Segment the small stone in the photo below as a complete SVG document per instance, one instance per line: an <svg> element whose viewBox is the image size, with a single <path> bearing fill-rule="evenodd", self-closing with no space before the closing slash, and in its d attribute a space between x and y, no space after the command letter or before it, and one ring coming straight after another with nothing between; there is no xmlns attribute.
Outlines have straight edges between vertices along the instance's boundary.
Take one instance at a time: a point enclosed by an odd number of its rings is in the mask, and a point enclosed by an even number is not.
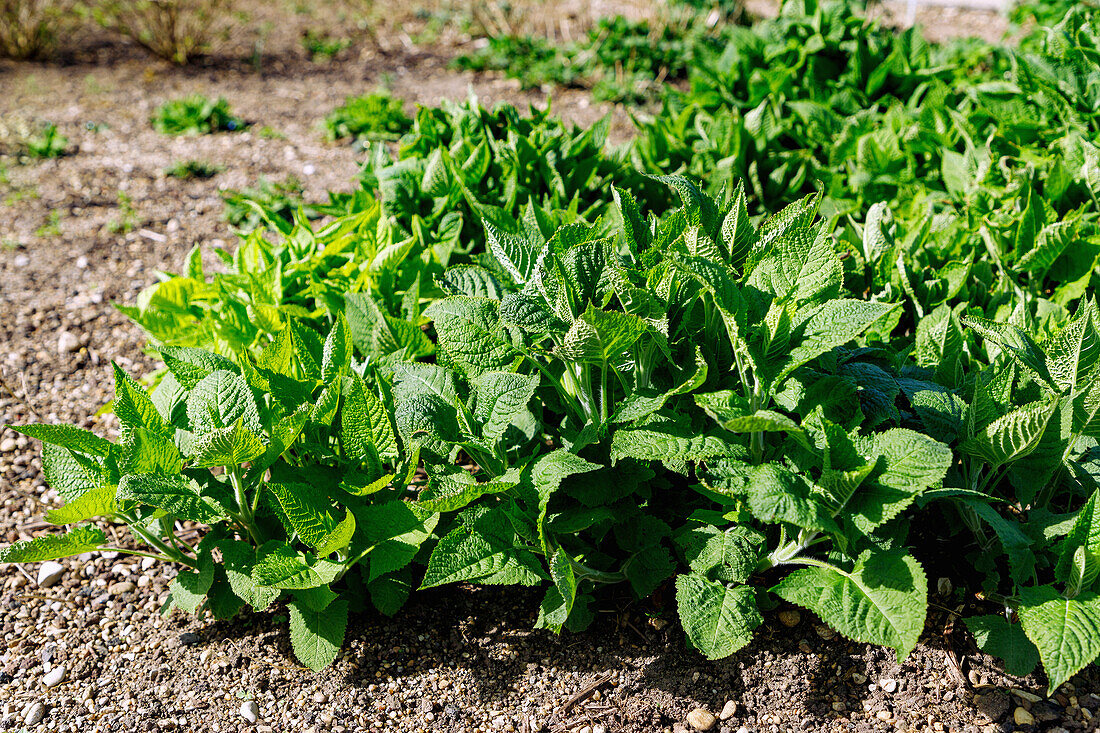
<svg viewBox="0 0 1100 733"><path fill-rule="evenodd" d="M1032 693L1016 688L1012 688L1011 693L1022 700L1032 703L1037 703L1041 701L1041 697Z"/></svg>
<svg viewBox="0 0 1100 733"><path fill-rule="evenodd" d="M787 627L795 627L800 623L801 619L800 612L796 609L783 609L778 614L778 618L783 625Z"/></svg>
<svg viewBox="0 0 1100 733"><path fill-rule="evenodd" d="M837 701L832 703L832 709L837 712L844 712L847 708L846 704L842 701Z"/></svg>
<svg viewBox="0 0 1100 733"><path fill-rule="evenodd" d="M21 268L27 266L30 262L30 258L26 255L20 255L16 256L13 261L14 267Z"/></svg>
<svg viewBox="0 0 1100 733"><path fill-rule="evenodd" d="M65 567L59 563L53 561L43 562L39 568L37 578L37 583L40 588L47 588L53 586L60 580L65 571Z"/></svg>
<svg viewBox="0 0 1100 733"><path fill-rule="evenodd" d="M23 717L25 725L33 726L38 724L44 719L46 712L45 705L41 702L32 702L23 710Z"/></svg>
<svg viewBox="0 0 1100 733"><path fill-rule="evenodd" d="M128 581L124 581L111 584L108 589L108 594L112 596L120 596L135 591L136 585L132 582Z"/></svg>
<svg viewBox="0 0 1100 733"><path fill-rule="evenodd" d="M140 567L142 571L147 571L151 569L157 562L156 558L149 557L145 557L141 559Z"/></svg>
<svg viewBox="0 0 1100 733"><path fill-rule="evenodd" d="M201 637L197 634L190 632L185 632L179 635L179 643L184 646L189 646L197 644L201 642Z"/></svg>
<svg viewBox="0 0 1100 733"><path fill-rule="evenodd" d="M1022 707L1018 707L1014 710L1013 719L1016 724L1021 726L1028 725L1032 725L1035 723L1035 719L1029 711Z"/></svg>
<svg viewBox="0 0 1100 733"><path fill-rule="evenodd" d="M851 676L852 681L856 684L859 685L866 683L867 679L866 675L862 674L858 672L853 672Z"/></svg>
<svg viewBox="0 0 1100 733"><path fill-rule="evenodd" d="M745 726L742 726L737 729L736 733L751 733L750 729Z"/></svg>
<svg viewBox="0 0 1100 733"><path fill-rule="evenodd" d="M971 669L968 673L968 679L971 685L976 686L980 685L980 674L975 670Z"/></svg>
<svg viewBox="0 0 1100 733"><path fill-rule="evenodd" d="M1009 696L1001 690L996 690L987 694L974 697L974 703L977 708L981 712L992 721L997 721L1003 718L1009 711L1011 706Z"/></svg>
<svg viewBox="0 0 1100 733"><path fill-rule="evenodd" d="M939 595L944 596L950 595L953 589L952 581L946 577L940 577L937 581L937 591Z"/></svg>
<svg viewBox="0 0 1100 733"><path fill-rule="evenodd" d="M712 713L705 709L700 707L693 710L686 716L686 722L694 729L698 731L707 731L714 727L717 721L716 717Z"/></svg>
<svg viewBox="0 0 1100 733"><path fill-rule="evenodd" d="M64 354L76 352L80 349L80 345L79 340L76 335L64 330L59 336L57 348L60 354Z"/></svg>
<svg viewBox="0 0 1100 733"><path fill-rule="evenodd" d="M250 723L255 724L259 718L259 711L257 703L252 700L247 700L240 706L240 713L242 717Z"/></svg>
<svg viewBox="0 0 1100 733"><path fill-rule="evenodd" d="M726 702L719 714L719 718L721 721L725 721L736 715L738 707L735 701L730 700Z"/></svg>
<svg viewBox="0 0 1100 733"><path fill-rule="evenodd" d="M817 626L815 630L819 637L826 641L833 639L836 635L836 632L831 628L823 624Z"/></svg>
<svg viewBox="0 0 1100 733"><path fill-rule="evenodd" d="M876 713L876 718L883 721L887 721L892 719L893 715L889 710L881 710Z"/></svg>
<svg viewBox="0 0 1100 733"><path fill-rule="evenodd" d="M17 442L12 438L9 437L0 442L0 453L11 453L15 451L17 447Z"/></svg>
<svg viewBox="0 0 1100 733"><path fill-rule="evenodd" d="M880 680L879 685L884 692L891 694L895 692L898 684L896 680L887 678Z"/></svg>
<svg viewBox="0 0 1100 733"><path fill-rule="evenodd" d="M57 686L65 679L66 669L63 665L59 665L43 676L41 680L44 687L50 689Z"/></svg>

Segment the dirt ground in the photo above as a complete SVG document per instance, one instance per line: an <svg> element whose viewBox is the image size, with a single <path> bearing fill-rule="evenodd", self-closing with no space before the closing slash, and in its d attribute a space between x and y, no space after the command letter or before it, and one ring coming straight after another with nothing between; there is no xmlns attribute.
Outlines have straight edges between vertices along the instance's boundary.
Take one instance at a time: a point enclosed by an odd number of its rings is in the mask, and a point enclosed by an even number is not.
<svg viewBox="0 0 1100 733"><path fill-rule="evenodd" d="M228 624L157 613L174 570L121 555L72 558L56 586L37 587L34 568L0 567L0 730L37 728L60 731L568 731L583 733L681 731L696 707L721 715L715 731L1093 731L1100 703L1100 678L1092 667L1045 700L1042 679L1010 679L976 649L955 619L958 602L936 596L925 640L902 664L886 650L843 640L806 613L771 612L753 645L729 659L711 663L687 649L673 609L660 596L643 604L608 597L591 631L558 637L532 629L539 598L523 590L459 587L418 594L395 620L367 611L353 617L348 642L335 665L316 675L298 667L290 652L284 611L245 615ZM236 240L223 218L219 190L296 176L311 201L353 186L358 156L352 146L324 143L316 122L346 97L384 86L412 106L476 94L482 102L544 103L544 94L521 92L513 81L448 71L446 61L472 39L452 28L397 27L381 49L362 41L327 63L310 63L297 40L310 24L344 22L271 4L257 6L251 31L237 29L219 55L182 70L154 61L133 45L87 29L63 43L57 61L0 65L0 115L52 120L70 140L72 155L27 165L0 156L0 392L0 423L72 421L107 434L114 428L110 416L94 416L110 396L110 361L139 374L150 367L140 331L110 305L129 302L162 271L174 271L195 243L208 254ZM43 483L36 445L10 431L0 432L0 542L27 538L43 530L42 511L59 500ZM160 136L147 123L155 105L190 92L223 97L252 125L249 132L182 138ZM631 127L625 110L590 103L582 91L555 92L554 112L583 125L611 113L617 141L627 140ZM1003 34L1004 20L988 15L937 10L924 16L932 36L952 31ZM645 12L639 5L581 5L529 21L567 36L599 12ZM165 176L165 167L184 159L204 159L225 169L211 179L185 181ZM243 703L256 702L257 722L242 717Z"/></svg>

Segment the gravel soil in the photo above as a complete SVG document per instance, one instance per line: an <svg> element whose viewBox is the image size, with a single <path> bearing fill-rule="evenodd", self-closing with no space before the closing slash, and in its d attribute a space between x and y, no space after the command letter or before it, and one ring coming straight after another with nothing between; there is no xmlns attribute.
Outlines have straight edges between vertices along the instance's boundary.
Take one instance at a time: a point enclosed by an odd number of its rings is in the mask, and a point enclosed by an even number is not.
<svg viewBox="0 0 1100 733"><path fill-rule="evenodd" d="M681 731L711 724L714 731L1094 731L1100 697L1100 675L1091 667L1046 700L1043 679L1012 679L976 650L956 616L967 609L957 596L936 596L923 643L901 664L887 650L849 642L804 613L785 606L768 613L755 642L733 658L713 663L686 649L667 588L643 604L608 596L591 631L557 637L532 628L539 596L524 590L462 587L419 593L395 620L367 611L353 616L345 649L332 667L316 675L298 667L290 651L284 610L240 616L229 624L158 612L175 569L109 553L65 560L56 583L37 584L38 567L0 566L0 729L76 731L574 731L583 733ZM323 143L315 123L346 96L385 85L411 104L463 98L471 88L483 101L542 102L500 77L463 75L445 70L454 45L436 44L430 52L411 43L383 53L352 49L328 64L311 64L295 46L296 30L281 27L261 72L227 56L180 70L151 61L134 47L96 37L63 54L62 62L0 66L0 116L51 120L70 138L72 155L30 165L0 157L0 402L0 423L67 421L110 435L113 418L95 414L110 397L110 360L137 374L151 368L141 333L110 305L130 302L162 270L173 271L195 243L208 254L236 240L221 216L219 189L253 186L259 177L301 179L307 199L322 200L326 190L348 190L357 168L353 147ZM9 430L0 432L0 543L25 539L46 530L41 514L60 500L43 482L36 445ZM160 101L194 91L229 98L252 132L172 139L153 132L146 119ZM583 125L612 113L616 140L630 135L626 112L590 103L581 91L555 93L554 111ZM164 176L164 167L186 158L206 160L225 168L210 180L184 181ZM988 32L1004 21L987 16L967 22ZM267 126L279 137L259 135Z"/></svg>

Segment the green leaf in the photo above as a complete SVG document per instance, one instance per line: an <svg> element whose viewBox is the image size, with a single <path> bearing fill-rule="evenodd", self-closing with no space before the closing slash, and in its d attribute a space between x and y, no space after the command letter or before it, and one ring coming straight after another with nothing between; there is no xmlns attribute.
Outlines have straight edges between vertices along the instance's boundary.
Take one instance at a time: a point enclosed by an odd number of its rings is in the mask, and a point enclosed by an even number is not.
<svg viewBox="0 0 1100 733"><path fill-rule="evenodd" d="M255 399L246 381L241 375L225 370L219 370L213 372L196 385L187 399L187 415L193 430L200 435L207 432L232 427L239 421L245 428L259 434L263 429Z"/></svg>
<svg viewBox="0 0 1100 733"><path fill-rule="evenodd" d="M92 525L83 525L72 529L65 534L49 534L40 536L33 539L14 543L0 549L0 563L15 563L47 561L77 555L99 549L106 543L106 535L101 529Z"/></svg>
<svg viewBox="0 0 1100 733"><path fill-rule="evenodd" d="M256 584L272 588L295 590L313 588L333 582L342 568L340 564L331 562L297 551L284 542L270 541L257 550L257 560L253 569L253 579Z"/></svg>
<svg viewBox="0 0 1100 733"><path fill-rule="evenodd" d="M213 584L216 566L208 554L200 554L198 571L186 570L181 570L170 584L171 601L175 606L188 613L195 613L206 600L207 595Z"/></svg>
<svg viewBox="0 0 1100 733"><path fill-rule="evenodd" d="M317 486L302 482L291 482L271 481L265 485L276 498L287 522L289 531L296 534L305 543L315 548L321 547L337 527L338 522L333 516L331 503L326 494Z"/></svg>
<svg viewBox="0 0 1100 733"><path fill-rule="evenodd" d="M1005 660L1005 672L1011 675L1023 677L1031 674L1039 660L1039 651L1028 638L1019 624L1010 624L1002 615L985 615L963 619L981 651Z"/></svg>
<svg viewBox="0 0 1100 733"><path fill-rule="evenodd" d="M796 570L772 588L772 592L789 602L802 606L818 614L825 622L844 635L856 641L892 647L896 650L898 662L902 661L915 646L923 630L927 611L927 579L921 566L902 549L874 552L869 550L862 553L850 572L831 565L812 566Z"/></svg>
<svg viewBox="0 0 1100 733"><path fill-rule="evenodd" d="M314 611L305 603L296 599L287 603L290 616L290 637L295 656L300 662L315 672L323 669L331 664L336 658L343 644L348 620L348 602L344 600L334 600L322 611Z"/></svg>
<svg viewBox="0 0 1100 733"><path fill-rule="evenodd" d="M474 378L485 371L503 369L515 359L516 352L498 317L499 302L485 298L473 298L465 296L454 296L435 302L425 311L425 315L433 320L438 336L438 343L443 363Z"/></svg>
<svg viewBox="0 0 1100 733"><path fill-rule="evenodd" d="M481 435L484 440L492 444L501 439L510 424L524 413L539 384L539 374L523 375L506 372L483 372L474 381L474 399L473 412L475 417L482 426Z"/></svg>
<svg viewBox="0 0 1100 733"><path fill-rule="evenodd" d="M903 428L894 428L874 435L869 445L865 441L860 443L861 451L873 469L869 476L862 481L847 505L845 512L862 532L867 533L896 517L926 490L941 482L953 460L953 453L946 445L915 431Z"/></svg>
<svg viewBox="0 0 1100 733"><path fill-rule="evenodd" d="M353 350L353 343L349 326L343 313L338 313L336 320L324 343L322 355L321 380L328 383L347 373L351 366Z"/></svg>
<svg viewBox="0 0 1100 733"><path fill-rule="evenodd" d="M124 476L119 485L116 497L119 502L134 501L161 509L171 516L207 524L228 518L217 504L202 495L196 482L188 477L180 474L169 475L149 474Z"/></svg>
<svg viewBox="0 0 1100 733"><path fill-rule="evenodd" d="M676 541L693 572L724 583L746 583L756 568L760 559L764 536L752 528L742 525L735 525L723 530L711 525L698 525L678 534Z"/></svg>
<svg viewBox="0 0 1100 733"><path fill-rule="evenodd" d="M1069 577L1075 554L1080 548L1093 558L1100 558L1100 490L1093 492L1085 504L1076 514L1072 527L1059 546L1056 574L1060 580L1064 581Z"/></svg>
<svg viewBox="0 0 1100 733"><path fill-rule="evenodd" d="M370 582L367 587L372 603L383 615L392 616L405 604L413 587L412 574L408 567L398 571L384 575Z"/></svg>
<svg viewBox="0 0 1100 733"><path fill-rule="evenodd" d="M1050 375L1046 356L1030 334L1018 327L1007 323L1000 323L976 316L969 315L962 317L962 323L998 346L1013 357L1016 361L1034 374L1042 383L1057 391L1058 387Z"/></svg>
<svg viewBox="0 0 1100 733"><path fill-rule="evenodd" d="M46 514L46 521L56 525L73 524L99 517L109 517L116 512L115 496L118 488L108 485L86 492L74 501L68 502L61 508L48 510Z"/></svg>
<svg viewBox="0 0 1100 733"><path fill-rule="evenodd" d="M217 428L200 435L193 443L191 465L196 468L203 468L227 466L234 466L251 461L265 453L266 448L259 436L248 428L244 427L242 419L238 419L232 426L225 428Z"/></svg>
<svg viewBox="0 0 1100 733"><path fill-rule="evenodd" d="M701 433L679 423L666 422L647 427L618 429L614 434L612 441L612 462L628 457L643 460L660 460L670 467L682 467L689 461L698 461L719 458L735 458L747 456L747 451L743 445L732 440L733 436L718 431Z"/></svg>
<svg viewBox="0 0 1100 733"><path fill-rule="evenodd" d="M144 427L155 432L166 432L170 434L174 432L157 410L145 389L122 370L117 364L113 364L115 383L115 397L113 408L124 428Z"/></svg>
<svg viewBox="0 0 1100 733"><path fill-rule="evenodd" d="M991 422L959 446L959 451L979 458L987 462L992 469L1027 456L1038 446L1049 421L1058 403L1034 402L1018 408Z"/></svg>
<svg viewBox="0 0 1100 733"><path fill-rule="evenodd" d="M1092 592L1083 593L1072 599L1061 596L1050 586L1020 588L1018 612L1025 634L1037 647L1049 681L1049 694L1053 694L1062 684L1100 655L1100 596Z"/></svg>
<svg viewBox="0 0 1100 733"><path fill-rule="evenodd" d="M470 473L461 469L456 471L432 477L427 488L421 492L417 504L425 509L435 512L452 512L463 508L480 497L505 492L517 486L517 481L498 481L480 482Z"/></svg>
<svg viewBox="0 0 1100 733"><path fill-rule="evenodd" d="M572 325L555 353L562 359L578 363L603 364L614 361L642 337L650 328L648 323L636 315L614 311L602 311L590 303L587 309Z"/></svg>
<svg viewBox="0 0 1100 733"><path fill-rule="evenodd" d="M372 456L372 449L378 456L389 457L396 457L398 453L396 441L385 405L369 390L361 377L357 374L353 374L350 388L347 393L341 411L341 434L345 454L350 458L362 461Z"/></svg>
<svg viewBox="0 0 1100 733"><path fill-rule="evenodd" d="M747 482L748 506L754 517L766 523L785 523L816 532L838 532L839 528L827 509L819 500L812 483L802 475L795 473L779 464L765 464L752 468Z"/></svg>
<svg viewBox="0 0 1100 733"><path fill-rule="evenodd" d="M743 585L731 586L709 579L700 573L693 572L676 578L676 595L678 612L690 645L712 660L728 657L751 642L754 630L764 622L756 606L755 592L751 587Z"/></svg>
<svg viewBox="0 0 1100 733"><path fill-rule="evenodd" d="M353 557L367 557L371 566L365 577L369 582L385 574L401 569L413 560L423 544L432 534L439 520L439 515L416 505L403 501L389 501L384 503L351 508L356 516L358 531L353 541L350 552Z"/></svg>
<svg viewBox="0 0 1100 733"><path fill-rule="evenodd" d="M258 585L252 577L256 559L256 550L249 543L233 540L223 540L215 545L221 551L227 579L234 593L255 610L260 611L271 605L280 596L280 590Z"/></svg>
<svg viewBox="0 0 1100 733"><path fill-rule="evenodd" d="M71 425L31 424L19 426L6 426L17 432L40 441L88 455L107 457L112 449L112 443L90 432Z"/></svg>
<svg viewBox="0 0 1100 733"><path fill-rule="evenodd" d="M838 299L829 301L819 307L799 311L792 326L790 340L792 347L784 359L774 367L777 372L773 383L778 384L788 375L799 367L839 346L844 345L858 336L879 320L885 318L897 305L854 300Z"/></svg>
<svg viewBox="0 0 1100 733"><path fill-rule="evenodd" d="M487 509L473 506L462 513L457 527L441 539L430 557L428 567L421 587L426 588L462 581L473 581L485 584L517 584L530 586L539 584L546 576L532 551L523 548L523 542L505 513L499 508Z"/></svg>

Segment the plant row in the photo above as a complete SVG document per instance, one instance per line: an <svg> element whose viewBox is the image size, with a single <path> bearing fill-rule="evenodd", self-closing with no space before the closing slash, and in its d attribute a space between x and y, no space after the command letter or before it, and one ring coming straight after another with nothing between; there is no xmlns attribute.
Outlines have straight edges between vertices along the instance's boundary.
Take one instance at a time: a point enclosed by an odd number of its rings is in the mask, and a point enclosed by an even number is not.
<svg viewBox="0 0 1100 733"><path fill-rule="evenodd" d="M980 646L1023 675L1041 661L1053 690L1100 654L1100 513L1098 487L1100 316L1091 295L1099 250L1094 89L1083 81L1098 70L1096 20L1078 9L1019 47L938 47L875 27L843 5L787 4L779 18L736 33L722 52L691 67L691 89L622 151L605 146L606 122L582 131L541 112L458 104L421 110L396 147L370 146L358 190L315 207L323 222L250 203L262 223L212 272L193 251L183 273L151 286L126 313L147 330L166 367L144 386L116 371L117 443L65 425L17 428L45 443L44 472L66 503L48 519L74 528L0 550L2 562L44 560L104 547L100 518L127 523L150 554L185 566L172 586L172 604L222 616L287 600L295 655L314 669L332 662L351 610L397 611L413 589L460 582L543 586L539 627L576 630L590 623L603 586L618 584L641 599L668 585L690 644L715 659L748 644L765 611L781 600L808 608L848 637L911 652L923 629L928 606L928 569L952 568L965 588L990 600L988 614L965 619ZM176 538L182 521L210 527L194 547ZM960 551L975 570L958 571Z"/></svg>

